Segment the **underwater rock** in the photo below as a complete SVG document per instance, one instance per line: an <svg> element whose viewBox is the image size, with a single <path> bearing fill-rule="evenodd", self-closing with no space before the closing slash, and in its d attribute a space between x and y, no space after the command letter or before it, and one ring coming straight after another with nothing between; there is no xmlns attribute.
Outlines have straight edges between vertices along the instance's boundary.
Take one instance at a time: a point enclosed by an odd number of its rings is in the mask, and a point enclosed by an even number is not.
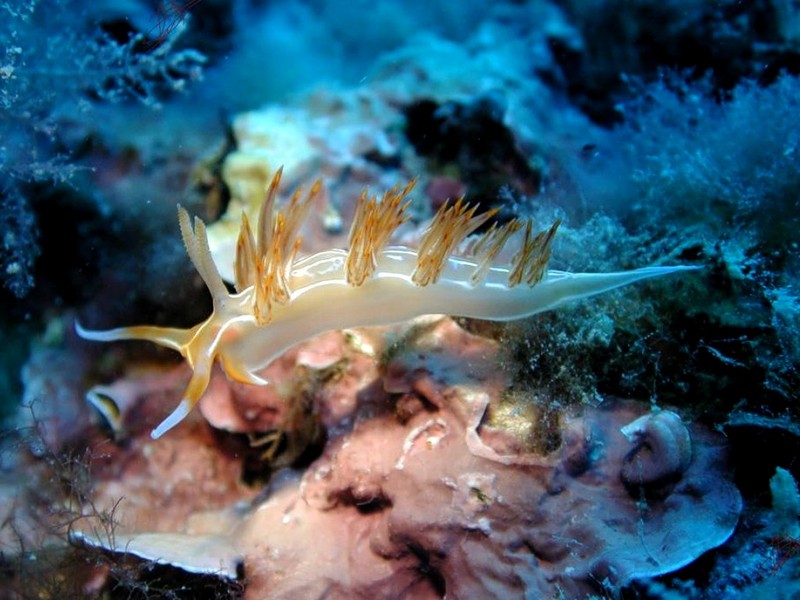
<svg viewBox="0 0 800 600"><path fill-rule="evenodd" d="M778 467L791 469L795 477L799 477L794 465L794 457L800 454L800 425L790 415L768 416L742 410L736 410L729 414L722 430L728 440L733 462L736 466L736 483L745 498L762 498L770 493L769 480ZM753 452L753 448L758 448L758 452Z"/></svg>
<svg viewBox="0 0 800 600"><path fill-rule="evenodd" d="M210 510L219 510L251 499L256 493L241 481L241 455L246 448L232 440L219 439L200 418L191 420L184 433L164 443L153 443L143 431L123 444L112 445L106 440L98 440L91 463L94 485L92 504L85 509L86 518L78 520L72 530L97 540L95 514L113 514L113 538L144 532L198 533L192 526L198 515ZM143 416L152 413L153 407L141 406L137 408ZM147 401L158 400L158 395L152 394Z"/></svg>
<svg viewBox="0 0 800 600"><path fill-rule="evenodd" d="M699 453L669 497L642 505L624 487L619 479L628 447L619 427L641 413L645 406L625 403L600 410L590 410L582 420L604 451L581 476L571 477L558 457L548 457L549 466L528 464L526 459L493 461L471 452L467 443L469 428L456 409L442 408L433 413L420 412L403 425L391 414L359 422L352 432L330 445L322 458L313 464L296 489L270 500L240 526L249 581L279 597L340 595L365 599L379 586L397 595L413 587L423 597L484 597L548 596L558 589L573 598L598 591L596 581L611 591L636 578L671 572L725 541L735 526L741 506L740 496L724 472L724 449L718 436L694 427ZM470 389L438 390L448 398L448 405L469 404ZM314 556L315 576L311 581L303 556Z"/></svg>
<svg viewBox="0 0 800 600"><path fill-rule="evenodd" d="M707 77L714 85L714 95L721 95L749 77L769 85L783 71L798 72L797 6L783 2L751 3L725 2L713 4L653 3L649 5L622 5L612 10L602 10L600 5L571 0L563 4L572 24L578 30L571 44L559 39L552 39L553 58L558 63L571 100L596 122L608 125L618 122L625 114L619 110L620 99L632 93L631 79L652 80L668 67L677 71L690 73L693 78Z"/></svg>
<svg viewBox="0 0 800 600"><path fill-rule="evenodd" d="M24 427L31 426L37 434L31 438L31 449L37 456L57 451L81 438L89 423L89 409L82 400L84 383L82 377L87 367L87 357L74 349L53 348L41 346L34 348L22 371L23 394L22 405L28 409L18 415L19 424Z"/></svg>
<svg viewBox="0 0 800 600"><path fill-rule="evenodd" d="M223 217L208 227L210 249L224 279L232 281L232 264L243 211L254 223L268 185L278 168L282 166L287 190L311 182L320 173L325 180L344 186L350 178L357 184L357 191L367 183L378 184L384 172L377 163L389 161L398 153L397 142L387 131L392 121L399 119L397 110L375 94L363 94L356 90L348 92L319 92L308 97L301 106L291 108L275 105L237 115L231 124L236 148L225 157L222 166L222 179L232 195ZM342 218L336 205L329 203L326 191L316 208L315 232L306 231L306 247L315 245L313 238L322 237L330 244L330 235L342 234Z"/></svg>
<svg viewBox="0 0 800 600"><path fill-rule="evenodd" d="M243 559L246 598L375 597L549 597L558 591L570 597L616 592L632 580L673 572L729 538L741 512L741 498L731 479L724 437L695 424L684 424L676 414L666 411L651 414L646 403L616 401L563 416L560 449L546 455L527 451L516 444L512 433L484 425L485 416L508 385L507 375L497 367L498 343L466 333L449 319L428 319L408 327L383 352L385 377L374 379L375 372L356 367L357 377L327 380L318 399L329 426L329 439L323 451L305 472L284 471L248 509L240 501L234 510L221 508L224 497L235 499L235 485L210 503L186 492L202 482L206 488L222 474L191 466L193 452L212 459L216 451L198 427L180 428L157 442L145 441L151 467L130 469L102 486L102 505L120 496L121 539L135 540L137 530L154 533L143 538L149 545L162 543L157 533L197 536L186 549L218 536L225 542L203 555L160 556L191 571L213 560ZM650 495L648 485L623 475L647 443L650 449L683 448L674 462L666 461L671 484ZM347 393L357 400L348 411L333 414L325 405ZM662 467L653 470L654 481L661 481ZM689 459L684 445L691 438Z"/></svg>
<svg viewBox="0 0 800 600"><path fill-rule="evenodd" d="M800 517L800 495L796 481L788 470L778 467L770 480L770 490L772 498L773 520L772 526L782 537L797 540L800 536L800 525L798 521Z"/></svg>
<svg viewBox="0 0 800 600"><path fill-rule="evenodd" d="M454 100L440 103L430 99L419 99L405 107L406 136L418 155L426 158L437 171L443 174L455 174L467 191L470 202L479 204L479 212L484 212L499 204L502 189L515 192L518 196L532 196L538 194L543 178L542 169L523 153L513 131L504 122L508 99L498 90L490 90L465 102ZM508 210L501 212L501 220L509 220L517 215ZM455 194L452 199L464 194Z"/></svg>

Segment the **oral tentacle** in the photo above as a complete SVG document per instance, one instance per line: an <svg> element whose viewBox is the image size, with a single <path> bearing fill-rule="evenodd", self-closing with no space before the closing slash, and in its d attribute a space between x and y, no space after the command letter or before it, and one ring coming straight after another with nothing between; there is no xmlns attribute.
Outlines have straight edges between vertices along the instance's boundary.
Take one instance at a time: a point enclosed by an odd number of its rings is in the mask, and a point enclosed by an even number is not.
<svg viewBox="0 0 800 600"><path fill-rule="evenodd" d="M85 329L77 320L74 327L79 336L87 340L104 342L128 340L137 340L148 341L177 351L185 356L185 348L195 334L197 327L188 329L141 325L117 328L103 331Z"/></svg>

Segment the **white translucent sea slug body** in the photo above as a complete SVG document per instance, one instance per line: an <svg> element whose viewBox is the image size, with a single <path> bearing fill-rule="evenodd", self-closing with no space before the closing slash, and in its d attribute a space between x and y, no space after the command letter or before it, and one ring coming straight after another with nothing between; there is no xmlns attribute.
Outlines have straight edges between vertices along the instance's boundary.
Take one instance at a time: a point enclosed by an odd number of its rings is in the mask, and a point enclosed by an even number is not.
<svg viewBox="0 0 800 600"><path fill-rule="evenodd" d="M494 215L492 211L479 215L461 201L441 207L416 248L386 246L393 232L408 219L405 199L413 184L386 192L381 200L362 194L350 232L348 250L331 250L296 259L300 241L299 229L321 189L318 181L305 196L298 190L283 211L273 210L281 174L279 170L270 186L254 232L243 214L234 267L235 292L229 292L210 254L205 224L196 218L193 225L186 211L179 207L179 221L186 250L213 297L213 312L205 321L188 329L142 326L125 327L106 331L91 331L77 325L78 333L89 340L106 341L133 339L147 340L180 351L194 371L178 407L151 434L156 439L180 422L205 393L216 358L231 379L252 384L267 383L256 373L293 345L326 331L351 327L391 324L427 314L445 314L499 321L519 319L648 278L694 269L686 266L650 267L615 273L571 273L547 269L552 240L559 223L534 235L530 222L513 221L491 228L472 244L468 257L454 256L457 245ZM507 240L521 231L521 246L508 265L494 264Z"/></svg>

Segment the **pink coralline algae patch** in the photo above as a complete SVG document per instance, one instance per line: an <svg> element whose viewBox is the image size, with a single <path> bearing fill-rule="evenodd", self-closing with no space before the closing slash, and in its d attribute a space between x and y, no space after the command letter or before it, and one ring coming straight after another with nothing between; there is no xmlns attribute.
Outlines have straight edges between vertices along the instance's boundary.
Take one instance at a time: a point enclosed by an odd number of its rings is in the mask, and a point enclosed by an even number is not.
<svg viewBox="0 0 800 600"><path fill-rule="evenodd" d="M558 449L544 456L530 451L507 431L483 424L509 382L499 367L498 343L468 334L448 319L415 324L382 348L383 368L339 337L338 354L331 338L321 344L334 362L350 357L342 373L314 389L329 437L321 455L303 471L286 470L275 476L261 496L237 484L235 461L220 440L225 438L197 419L156 442L131 441L137 457L99 488L99 500L109 504L116 495L127 498L118 508L124 527L117 537L141 557L155 559L172 538L140 535L146 531L185 535L180 544L203 549L202 561L191 553L169 559L186 570L207 570L207 565L243 565L246 598L386 598L561 597L581 598L616 590L633 579L672 572L728 539L741 512L741 498L729 475L724 438L667 411L652 412L647 404L608 400L602 407L582 408L560 417ZM299 362L311 345L300 348L290 361ZM232 566L219 572L234 577ZM317 368L328 362L317 356Z"/></svg>
<svg viewBox="0 0 800 600"><path fill-rule="evenodd" d="M548 456L505 452L516 446L503 431L490 431L478 425L503 380L496 369L488 369L496 355L496 345L462 332L447 320L428 332L419 347L400 353L387 366L384 384L363 389L352 429L331 442L323 454L298 481L290 482L242 523L235 533L244 556L251 597L267 589L273 597L368 597L380 591L385 597L536 597L547 597L558 591L574 598L599 592L605 586L614 589L632 579L674 571L730 536L741 508L740 496L727 475L724 443L720 437L695 426L687 426L671 413L650 414L644 404L616 402L564 421L560 451ZM644 455L660 477L637 481L630 468ZM674 461L674 437L692 439L691 460ZM632 422L648 434L630 439L620 430ZM385 395L384 386L401 395Z"/></svg>
<svg viewBox="0 0 800 600"><path fill-rule="evenodd" d="M572 598L598 591L598 583L614 588L634 578L674 571L728 538L737 520L741 504L737 490L724 476L725 455L719 437L698 428L690 428L697 451L689 468L659 489L627 489L620 476L627 455L634 450L618 429L642 414L643 406L623 403L590 412L570 424L585 434L573 440L546 465L502 463L472 454L467 444L467 422L458 410L421 411L403 424L391 412L359 423L350 434L337 440L309 470L297 489L288 490L255 513L242 527L247 574L277 597L367 597L378 588L397 598L413 590L416 597L521 597L549 597L558 589ZM314 565L315 578L285 576L300 569L305 561ZM466 391L448 394L448 400L470 402ZM327 548L331 555L318 562L319 548Z"/></svg>
<svg viewBox="0 0 800 600"><path fill-rule="evenodd" d="M198 422L193 422L182 435L176 436L162 444L154 442L144 435L134 438L122 448L100 443L96 448L92 469L95 476L94 508L100 512L113 513L116 532L122 534L133 531L162 532L187 532L190 528L190 522L202 511L223 509L254 496L256 492L241 483L241 464L236 445L222 443L212 430ZM77 529L86 529L86 524L80 524Z"/></svg>

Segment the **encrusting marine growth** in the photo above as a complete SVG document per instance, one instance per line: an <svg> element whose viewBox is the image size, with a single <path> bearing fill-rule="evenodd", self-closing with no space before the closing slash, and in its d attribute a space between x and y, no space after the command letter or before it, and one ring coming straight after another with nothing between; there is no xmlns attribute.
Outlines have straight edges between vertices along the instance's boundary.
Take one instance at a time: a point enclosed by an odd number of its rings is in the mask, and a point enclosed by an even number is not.
<svg viewBox="0 0 800 600"><path fill-rule="evenodd" d="M295 344L329 330L398 323L424 314L444 314L498 321L522 318L647 278L696 268L687 266L651 267L616 273L571 273L547 269L552 240L559 224L533 235L531 222L513 220L499 227L495 224L474 243L465 258L452 255L463 240L496 214L494 210L475 216L476 209L459 200L440 209L425 232L417 249L386 245L394 231L408 219L406 197L415 183L386 192L380 202L363 191L349 232L349 250L333 249L297 259L300 229L322 186L318 180L304 197L299 189L281 212L274 209L282 170L276 171L261 208L255 233L243 213L234 266L236 293L229 292L210 253L205 224L197 217L193 227L186 209L178 208L180 228L187 253L212 295L213 311L205 321L187 329L147 326L124 327L105 331L90 331L76 324L79 335L93 341L147 340L181 352L194 371L178 407L152 431L152 438L158 438L184 419L206 391L214 361L217 357L228 376L236 381L260 385L268 384L256 373ZM509 265L498 266L493 263L509 238L523 228L522 244Z"/></svg>

